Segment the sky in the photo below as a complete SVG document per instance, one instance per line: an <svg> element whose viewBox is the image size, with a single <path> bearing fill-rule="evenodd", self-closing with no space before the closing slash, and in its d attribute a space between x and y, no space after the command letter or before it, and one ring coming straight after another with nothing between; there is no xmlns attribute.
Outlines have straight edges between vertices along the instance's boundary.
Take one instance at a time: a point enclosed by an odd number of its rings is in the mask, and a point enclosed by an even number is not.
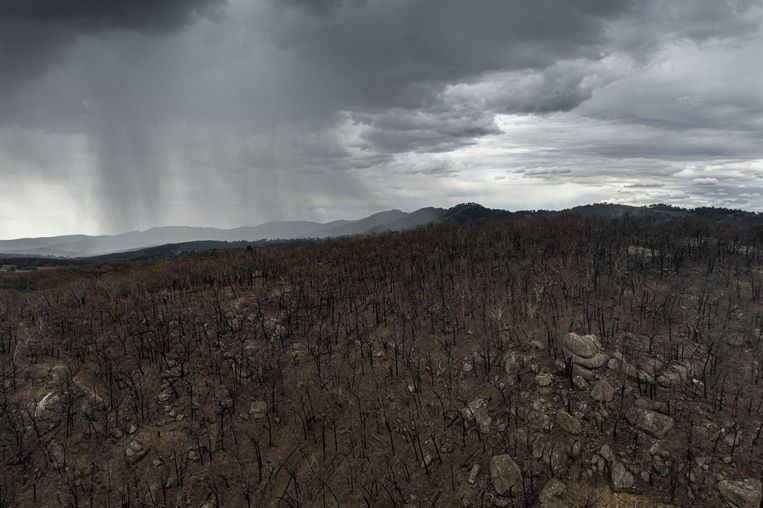
<svg viewBox="0 0 763 508"><path fill-rule="evenodd" d="M274 220L357 218L392 207L405 210L472 202L503 209L556 209L602 201L630 204L670 203L681 206L723 206L763 212L763 0L131 0L0 0L0 239L76 233L107 234L167 225L234 227Z"/></svg>

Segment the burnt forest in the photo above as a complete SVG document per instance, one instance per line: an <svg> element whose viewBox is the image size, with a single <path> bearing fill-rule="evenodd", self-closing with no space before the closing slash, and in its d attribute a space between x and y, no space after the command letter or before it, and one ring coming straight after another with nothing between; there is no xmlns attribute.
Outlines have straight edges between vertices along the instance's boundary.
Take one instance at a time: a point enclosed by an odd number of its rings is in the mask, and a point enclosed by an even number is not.
<svg viewBox="0 0 763 508"><path fill-rule="evenodd" d="M602 217L562 214L461 224L435 224L408 231L262 245L143 260L83 263L0 274L0 507L289 507L400 506L411 507L760 506L763 462L763 233L749 224L698 218Z"/></svg>

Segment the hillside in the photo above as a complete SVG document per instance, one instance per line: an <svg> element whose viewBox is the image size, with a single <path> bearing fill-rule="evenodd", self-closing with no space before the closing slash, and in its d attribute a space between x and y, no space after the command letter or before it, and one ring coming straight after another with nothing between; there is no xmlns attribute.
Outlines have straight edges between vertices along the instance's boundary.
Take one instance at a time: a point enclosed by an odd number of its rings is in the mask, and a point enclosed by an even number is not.
<svg viewBox="0 0 763 508"><path fill-rule="evenodd" d="M24 279L36 290L0 290L0 479L0 506L607 506L696 505L758 506L761 498L762 446L763 261L761 240L710 221L688 225L642 218L597 219L571 215L466 225L440 224L407 232L202 253L178 258L58 268L44 272L0 274L0 283Z"/></svg>

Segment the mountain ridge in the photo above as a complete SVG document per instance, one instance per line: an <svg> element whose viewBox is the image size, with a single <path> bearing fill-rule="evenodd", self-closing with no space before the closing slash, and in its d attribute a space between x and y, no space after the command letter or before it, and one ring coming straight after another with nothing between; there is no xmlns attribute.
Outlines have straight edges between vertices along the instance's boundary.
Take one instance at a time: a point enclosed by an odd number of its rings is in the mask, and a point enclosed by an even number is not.
<svg viewBox="0 0 763 508"><path fill-rule="evenodd" d="M546 210L513 211L488 208L476 203L461 203L450 208L424 207L409 213L394 209L375 213L356 220L337 220L324 223L312 221L272 221L253 226L246 226L229 229L187 226L162 226L114 235L76 235L0 240L0 253L1 257L28 256L70 258L97 257L170 245L192 243L217 242L221 244L278 240L317 239L408 230L431 223L465 224L478 221L521 220L533 217L563 214L575 214L604 219L615 219L627 216L671 220L681 219L732 220L748 226L763 227L763 214L733 209L706 207L689 209L663 204L639 206L605 203L588 204L558 211Z"/></svg>

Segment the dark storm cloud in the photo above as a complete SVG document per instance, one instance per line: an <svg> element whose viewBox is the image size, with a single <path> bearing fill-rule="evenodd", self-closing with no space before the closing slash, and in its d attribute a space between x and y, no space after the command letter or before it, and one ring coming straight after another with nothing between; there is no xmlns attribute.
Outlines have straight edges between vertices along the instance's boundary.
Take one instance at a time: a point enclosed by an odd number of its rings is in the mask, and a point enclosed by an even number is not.
<svg viewBox="0 0 763 508"><path fill-rule="evenodd" d="M60 50L75 41L79 35L118 30L136 31L143 33L159 34L173 32L183 27L195 16L210 16L223 0L10 0L0 0L0 63L4 71L0 75L0 82L10 82L17 85L20 80L34 77L47 70L56 63Z"/></svg>
<svg viewBox="0 0 763 508"><path fill-rule="evenodd" d="M763 128L763 72L755 65L761 56L761 0L274 0L66 1L0 0L0 175L17 177L26 172L47 181L65 182L72 174L87 182L102 229L115 230L208 215L218 224L236 225L286 217L313 218L322 213L357 215L374 208L445 204L464 196L500 199L480 182L509 184L513 176L537 182L595 186L610 181L639 196L716 196L754 196L761 184L745 180L760 169ZM502 115L522 119L517 129L500 124Z"/></svg>
<svg viewBox="0 0 763 508"><path fill-rule="evenodd" d="M192 14L209 13L211 8L219 0L132 0L128 1L118 0L4 0L0 5L0 16L10 25L17 23L38 23L43 27L51 27L77 32L106 30L171 31L184 25Z"/></svg>
<svg viewBox="0 0 763 508"><path fill-rule="evenodd" d="M276 22L271 25L271 35L279 48L299 58L306 73L313 76L318 85L330 89L321 91L347 109L358 108L419 107L430 101L440 85L473 77L489 71L544 68L563 58L585 57L596 58L602 50L607 23L630 13L639 2L541 0L533 2L434 0L411 1L395 0L362 2L322 2L321 13L310 14L310 9L293 8L293 4L316 5L311 2L288 2L276 10Z"/></svg>

